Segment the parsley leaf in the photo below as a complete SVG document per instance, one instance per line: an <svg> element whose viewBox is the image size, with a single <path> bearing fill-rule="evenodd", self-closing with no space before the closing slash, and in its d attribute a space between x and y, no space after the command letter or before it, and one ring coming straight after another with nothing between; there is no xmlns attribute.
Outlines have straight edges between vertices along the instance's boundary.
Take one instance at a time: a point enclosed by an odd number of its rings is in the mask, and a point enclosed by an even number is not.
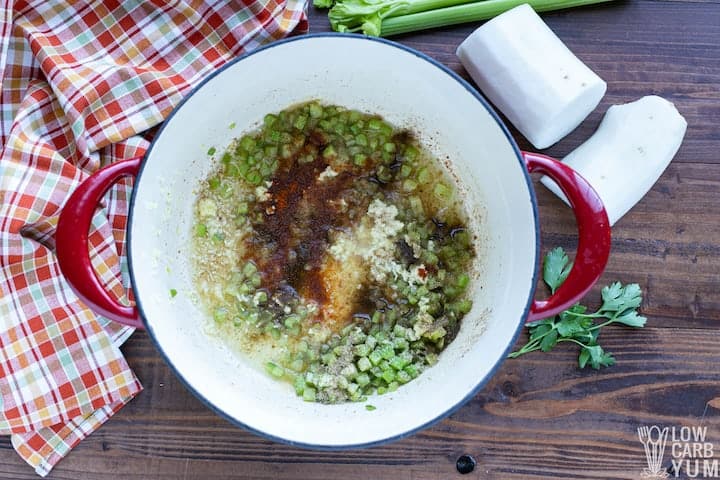
<svg viewBox="0 0 720 480"><path fill-rule="evenodd" d="M639 328L643 327L647 321L646 317L639 315L636 310L629 310L614 319L615 322L623 324L627 326Z"/></svg>
<svg viewBox="0 0 720 480"><path fill-rule="evenodd" d="M589 364L593 369L599 369L603 366L607 367L615 364L615 360L612 355L604 351L600 345L584 346L580 353L578 361L580 368L583 368Z"/></svg>
<svg viewBox="0 0 720 480"><path fill-rule="evenodd" d="M638 284L630 284L624 287L620 282L616 282L611 285L607 286L602 289L602 296L603 304L600 311L620 311L639 307L642 301L641 291Z"/></svg>
<svg viewBox="0 0 720 480"><path fill-rule="evenodd" d="M546 324L541 324L532 329L530 333L530 340L534 340L536 339L543 338L552 329L552 325L549 323L544 323Z"/></svg>
<svg viewBox="0 0 720 480"><path fill-rule="evenodd" d="M549 351L551 348L557 344L558 336L558 331L555 329L551 329L548 334L544 335L540 343L540 349L545 352Z"/></svg>
<svg viewBox="0 0 720 480"><path fill-rule="evenodd" d="M602 289L602 306L596 311L589 314L586 306L578 304L554 317L528 323L529 341L518 350L509 354L509 358L515 358L530 352L540 350L546 352L550 350L556 345L563 342L574 343L580 347L578 362L580 369L588 366L597 369L614 365L617 360L600 346L598 342L600 331L603 327L616 323L635 328L642 328L648 319L638 314L637 309L642 304L642 293L638 284L623 285L618 281ZM544 259L543 275L545 282L553 292L566 280L572 265L562 248L558 247L549 252Z"/></svg>
<svg viewBox="0 0 720 480"><path fill-rule="evenodd" d="M588 327L585 325L587 322L583 320L587 320L576 317L567 316L565 319L560 320L557 324L557 329L559 334L564 337L572 337L577 334L579 334L588 329Z"/></svg>
<svg viewBox="0 0 720 480"><path fill-rule="evenodd" d="M569 262L569 258L561 247L557 247L549 252L544 258L543 269L543 279L550 289L552 293L563 283L569 274L573 264Z"/></svg>
<svg viewBox="0 0 720 480"><path fill-rule="evenodd" d="M589 363L592 368L598 369L602 366L612 366L615 362L614 356L613 358L611 354L605 352L601 346L597 345L583 347L583 351L588 352L589 356Z"/></svg>

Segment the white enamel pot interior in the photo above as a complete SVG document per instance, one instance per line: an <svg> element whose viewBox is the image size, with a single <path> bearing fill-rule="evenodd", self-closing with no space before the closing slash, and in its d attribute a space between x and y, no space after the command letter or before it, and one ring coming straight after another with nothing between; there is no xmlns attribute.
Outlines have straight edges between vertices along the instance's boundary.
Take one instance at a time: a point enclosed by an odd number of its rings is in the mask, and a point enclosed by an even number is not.
<svg viewBox="0 0 720 480"><path fill-rule="evenodd" d="M302 446L331 449L364 446L402 438L446 416L472 397L491 376L511 348L527 315L536 282L539 231L533 191L518 149L497 116L469 85L431 59L397 44L355 36L330 34L300 37L270 45L230 64L210 77L175 110L155 139L144 162L134 190L129 231L130 268L136 300L147 329L165 359L186 385L212 409L235 423L273 439ZM328 405L305 402L294 394L291 385L277 381L203 331L207 320L194 293L189 249L194 202L199 183L214 166L206 153L211 146L220 152L236 137L259 126L264 115L313 99L381 115L393 124L412 129L437 156L447 162L465 200L478 252L472 286L473 309L464 319L457 337L440 356L438 364L395 392L367 400L377 409L369 412L363 403ZM179 292L173 299L169 294L171 288Z"/></svg>

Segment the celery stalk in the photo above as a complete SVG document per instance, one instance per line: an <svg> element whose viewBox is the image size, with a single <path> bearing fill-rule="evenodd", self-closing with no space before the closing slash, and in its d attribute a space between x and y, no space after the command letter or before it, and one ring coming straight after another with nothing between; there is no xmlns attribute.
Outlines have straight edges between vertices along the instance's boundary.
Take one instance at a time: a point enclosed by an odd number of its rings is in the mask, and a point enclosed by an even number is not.
<svg viewBox="0 0 720 480"><path fill-rule="evenodd" d="M476 0L337 0L327 15L334 30L340 32L350 32L363 31L366 35L380 36L380 30L382 21L387 18L424 12L471 2ZM314 1L315 6L323 6L322 2Z"/></svg>
<svg viewBox="0 0 720 480"><path fill-rule="evenodd" d="M484 0L478 1L466 0L338 0L329 12L330 23L335 31L344 32L363 31L366 35L386 37L415 31L489 19L526 2L538 12L556 10L604 2L612 0Z"/></svg>

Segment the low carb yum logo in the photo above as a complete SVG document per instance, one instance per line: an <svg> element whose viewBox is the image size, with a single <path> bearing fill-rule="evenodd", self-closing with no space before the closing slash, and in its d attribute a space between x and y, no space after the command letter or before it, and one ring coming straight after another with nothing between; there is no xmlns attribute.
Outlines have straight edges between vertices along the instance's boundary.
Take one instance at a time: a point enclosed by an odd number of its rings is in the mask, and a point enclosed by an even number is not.
<svg viewBox="0 0 720 480"><path fill-rule="evenodd" d="M642 426L637 429L639 438L644 447L648 468L644 469L641 475L644 478L668 478L673 473L676 478L683 472L684 476L691 478L720 478L719 460L714 457L714 444L706 440L707 434L707 427L674 427ZM664 464L663 460L668 442L670 444L671 460L671 465L668 469Z"/></svg>

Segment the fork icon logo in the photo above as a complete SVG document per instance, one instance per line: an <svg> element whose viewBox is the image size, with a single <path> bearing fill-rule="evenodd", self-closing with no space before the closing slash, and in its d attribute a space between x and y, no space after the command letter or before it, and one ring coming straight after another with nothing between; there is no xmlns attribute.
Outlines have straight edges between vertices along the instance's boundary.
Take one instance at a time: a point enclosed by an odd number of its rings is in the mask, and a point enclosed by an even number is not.
<svg viewBox="0 0 720 480"><path fill-rule="evenodd" d="M648 427L644 426L637 428L639 438L644 447L648 468L643 470L641 476L644 478L666 478L670 475L663 467L663 459L669 428L667 427L661 429L657 426Z"/></svg>

